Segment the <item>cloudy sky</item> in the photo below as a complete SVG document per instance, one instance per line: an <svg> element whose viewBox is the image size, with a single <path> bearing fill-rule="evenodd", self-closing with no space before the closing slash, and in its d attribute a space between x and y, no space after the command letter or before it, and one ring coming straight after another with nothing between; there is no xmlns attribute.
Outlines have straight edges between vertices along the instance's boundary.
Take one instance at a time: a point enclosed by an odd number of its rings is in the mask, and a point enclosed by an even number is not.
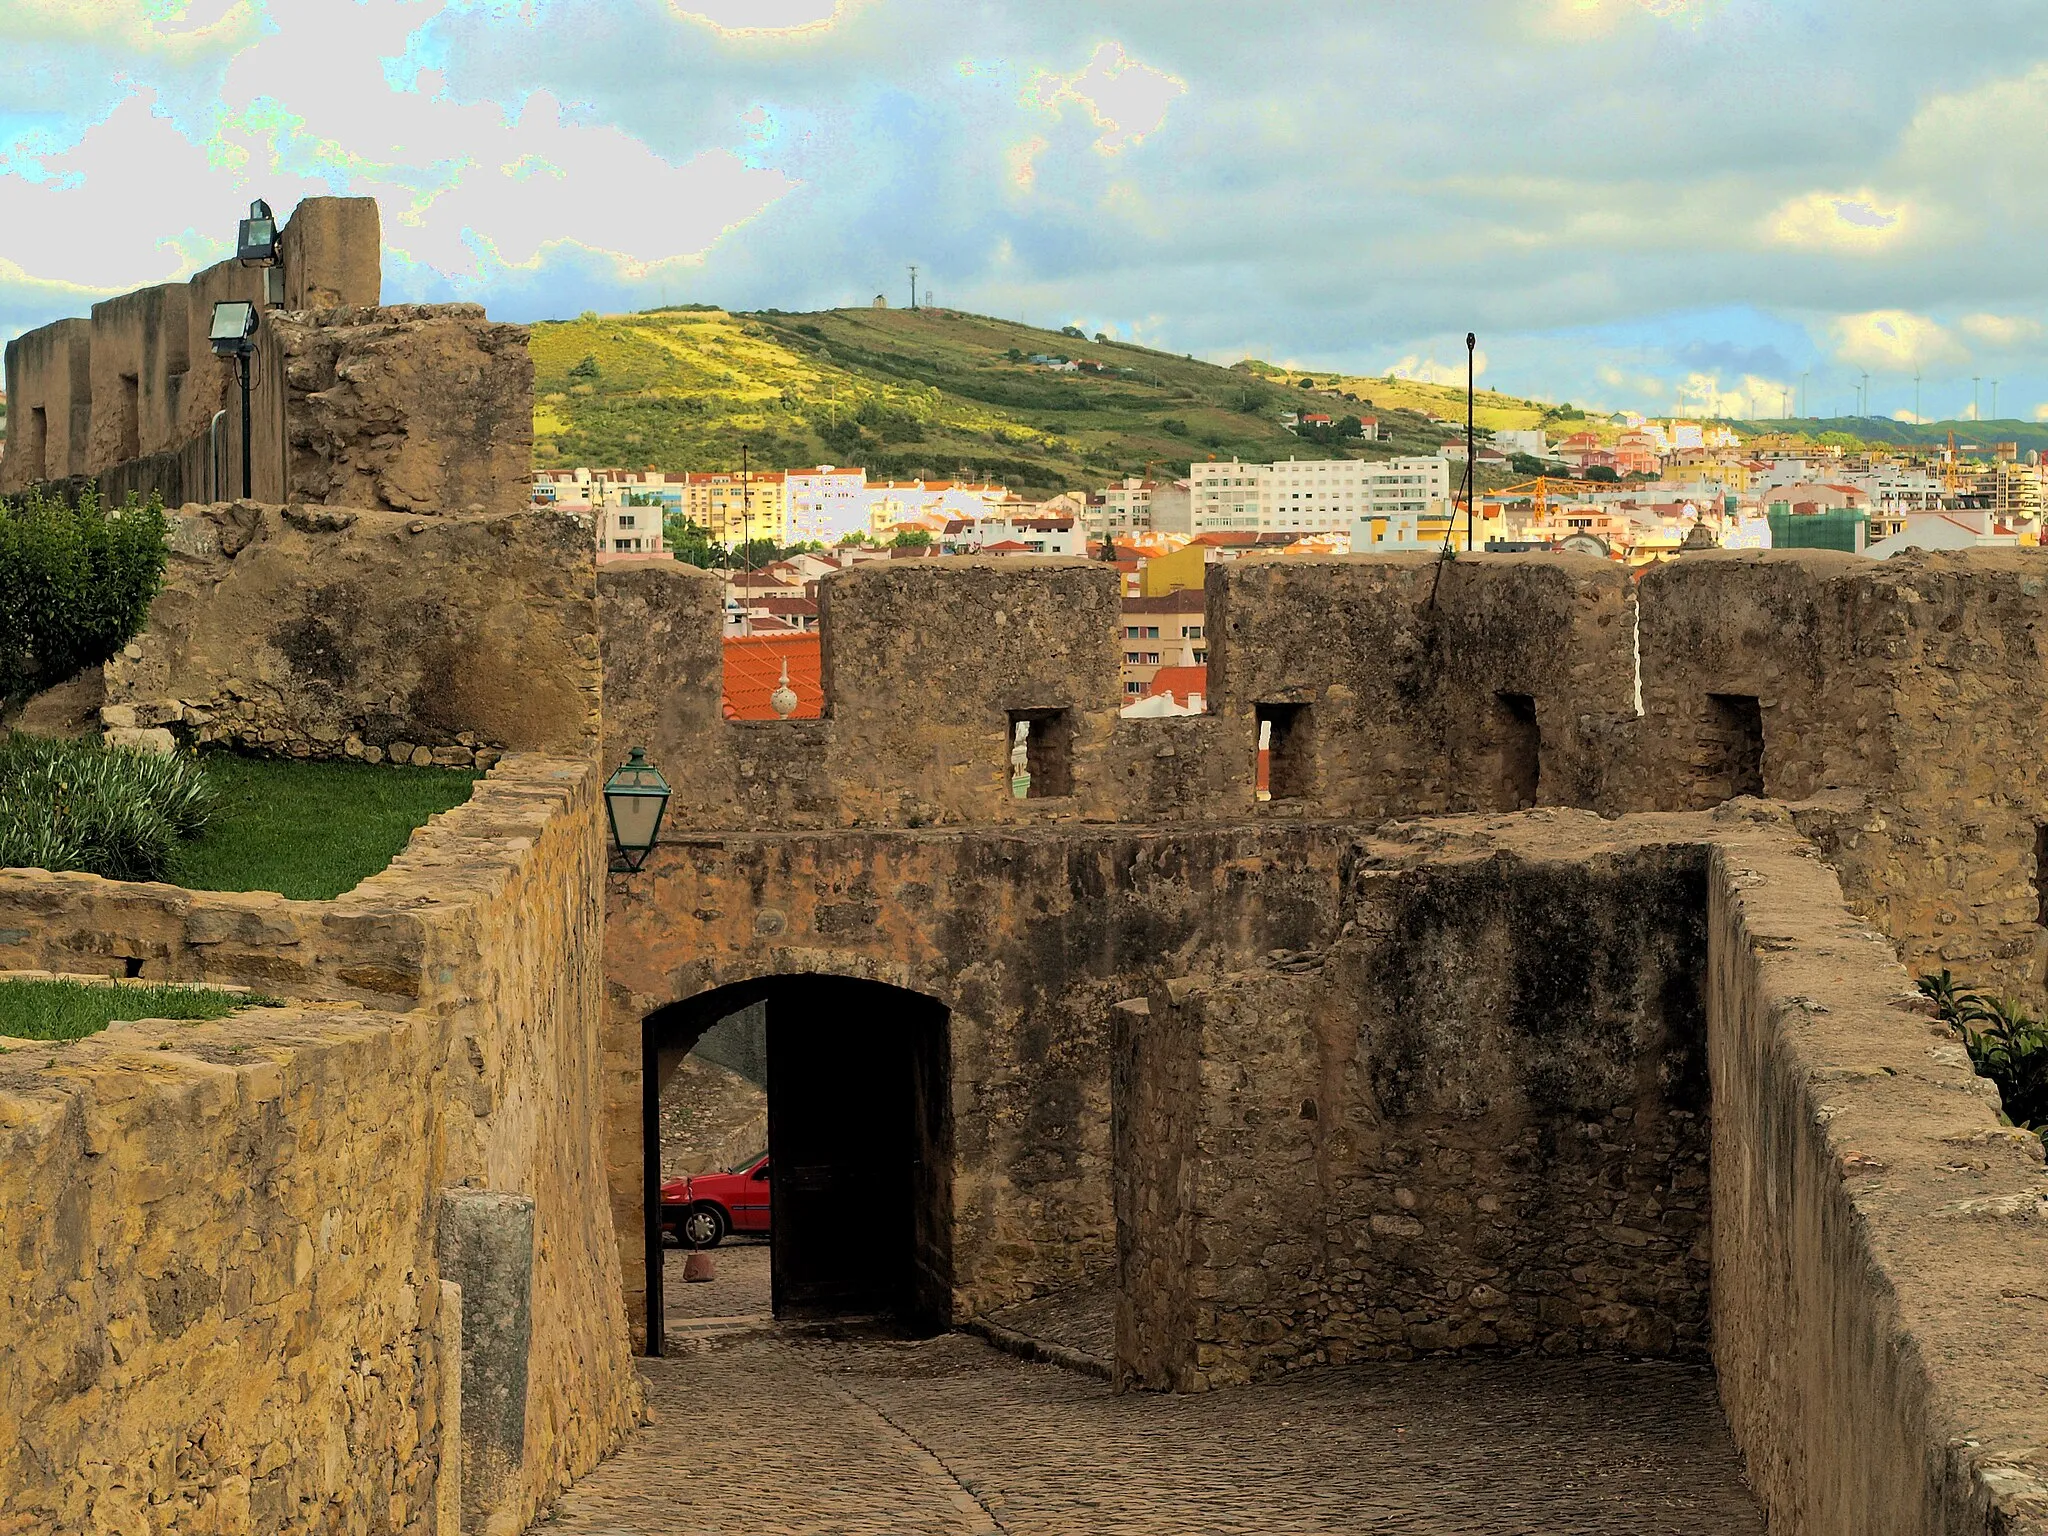
<svg viewBox="0 0 2048 1536"><path fill-rule="evenodd" d="M1461 377L1468 328L1495 388L1582 403L1761 415L1852 412L1866 370L1872 414L1912 414L1915 371L1929 416L1985 414L2048 419L2042 147L2048 140L2048 0L1306 0L263 0L0 0L0 337L83 308L101 295L183 275L225 254L241 204L261 194L282 213L309 193L374 194L382 205L388 300L476 298L511 320L683 300L799 310L905 296L912 262L943 305L1110 333L1226 362L1248 354L1330 369Z"/></svg>

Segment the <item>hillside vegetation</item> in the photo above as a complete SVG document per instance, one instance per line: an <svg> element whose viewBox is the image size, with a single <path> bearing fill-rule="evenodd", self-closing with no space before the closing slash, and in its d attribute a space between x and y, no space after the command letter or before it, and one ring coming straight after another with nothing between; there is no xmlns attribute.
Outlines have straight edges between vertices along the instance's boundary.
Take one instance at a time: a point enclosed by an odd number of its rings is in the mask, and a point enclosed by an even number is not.
<svg viewBox="0 0 2048 1536"><path fill-rule="evenodd" d="M856 310L744 314L686 306L534 325L531 347L536 367L535 460L538 467L604 466L702 470L737 469L743 442L757 468L795 467L823 462L865 466L873 478L933 477L996 481L1039 494L1147 472L1183 474L1191 459L1374 456L1435 452L1445 435L1416 409L1392 408L1378 380L1350 390L1305 389L1253 362L1225 368L1125 343L1098 341L950 310ZM1389 439L1376 443L1306 441L1280 423L1288 410L1378 416ZM1101 371L1059 372L1027 361L1033 355L1060 356Z"/></svg>

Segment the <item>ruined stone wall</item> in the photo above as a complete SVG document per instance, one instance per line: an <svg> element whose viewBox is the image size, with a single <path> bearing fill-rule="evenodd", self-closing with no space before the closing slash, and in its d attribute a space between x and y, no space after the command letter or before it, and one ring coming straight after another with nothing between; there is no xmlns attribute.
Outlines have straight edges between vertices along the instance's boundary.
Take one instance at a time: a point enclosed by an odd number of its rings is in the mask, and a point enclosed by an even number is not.
<svg viewBox="0 0 2048 1536"><path fill-rule="evenodd" d="M2048 1531L2048 1488L2039 1448L2048 1441L2039 1277L2048 1263L2048 1188L2037 1138L1997 1123L1995 1089L1971 1074L1961 1045L1927 1016L1883 938L1844 909L1838 880L1765 809L1753 819L1720 819L1710 877L1709 1060L1714 1089L1712 1337L1721 1396L1749 1477L1774 1530L1906 1533Z"/></svg>
<svg viewBox="0 0 2048 1536"><path fill-rule="evenodd" d="M717 575L677 564L602 569L607 686L606 761L622 761L629 746L646 746L675 788L668 825L769 827L918 826L1113 819L1122 791L1118 751L1120 687L1114 640L1118 594L1115 574L1094 561L963 558L867 564L830 576L821 585L825 719L787 722L724 722L722 711L722 588ZM1059 768L1036 787L1066 792L1017 801L1012 795L1010 751L1014 719L1024 711L1059 716L1037 723L1056 737Z"/></svg>
<svg viewBox="0 0 2048 1536"><path fill-rule="evenodd" d="M2048 958L2042 923L2040 828L2048 822L2048 783L2042 769L2048 738L2048 675L2041 636L2048 633L2048 570L2032 552L1908 554L1885 562L1825 553L1690 557L1645 576L1642 591L1644 717L1616 742L1600 804L1604 809L1679 809L1716 804L1730 790L1730 701L1753 700L1761 738L1760 793L1781 801L1817 801L1800 818L1841 874L1852 904L1885 928L1915 972L1950 968L1970 982L2038 995Z"/></svg>
<svg viewBox="0 0 2048 1536"><path fill-rule="evenodd" d="M1243 560L1210 568L1207 580L1210 710L1235 745L1219 810L1226 814L1250 809L1260 713L1276 714L1271 801L1257 807L1259 815L1376 818L1581 802L1593 767L1580 752L1580 720L1630 709L1633 634L1625 572L1609 563L1573 556L1461 556L1450 563L1420 555ZM1514 771L1517 744L1534 750L1534 783L1522 782ZM1533 719L1518 723L1504 697L1528 701Z"/></svg>
<svg viewBox="0 0 2048 1536"><path fill-rule="evenodd" d="M1168 982L1126 1032L1129 1057L1117 1064L1119 1139L1135 1156L1117 1170L1129 1252L1119 1356L1137 1385L1199 1391L1314 1364L1491 1347L1694 1357L1705 1351L1707 1148L1701 861L1697 851L1532 861L1506 856L1401 869L1414 852L1367 847L1346 900L1343 937L1319 956L1278 955L1257 972Z"/></svg>
<svg viewBox="0 0 2048 1536"><path fill-rule="evenodd" d="M431 1238L431 1193L444 1179L433 1137L441 1057L433 1024L423 1018L297 1007L246 1012L215 1023L129 1023L65 1047L17 1047L0 1058L0 1328L10 1363L0 1374L0 1529L126 1536L134 1532L434 1532L434 1490L445 1450L439 1384L452 1363L441 1346Z"/></svg>
<svg viewBox="0 0 2048 1536"><path fill-rule="evenodd" d="M35 1267L28 1241L55 1241L70 1270L19 1288L48 1365L11 1401L0 1379L0 1417L35 1457L5 1514L106 1506L93 1531L132 1531L135 1506L176 1504L181 1534L259 1529L431 1532L442 1453L431 1414L444 1370L434 1299L447 1270L441 1191L460 1186L531 1204L530 1335L481 1339L522 1382L515 1435L492 1480L465 1489L475 1519L511 1531L614 1444L638 1412L616 1266L604 1213L598 1042L602 943L600 797L590 762L513 755L480 784L470 801L427 824L393 866L332 903L221 895L32 872L0 874L0 958L9 964L239 983L304 999L373 998L385 1012L256 1012L208 1026L138 1026L0 1057L0 1125L21 1139L0 1168L0 1223L27 1223L6 1258ZM132 1393L132 1412L92 1393Z"/></svg>
<svg viewBox="0 0 2048 1536"><path fill-rule="evenodd" d="M506 749L590 754L599 733L596 594L587 522L571 514L535 510L498 518L421 519L380 512L231 503L186 509L175 521L166 590L153 603L148 626L107 665L104 722L118 731L165 729L199 743L222 742L283 755L489 766Z"/></svg>
<svg viewBox="0 0 2048 1536"><path fill-rule="evenodd" d="M1281 829L1027 829L965 833L704 834L663 846L641 874L611 877L607 922L609 1135L606 1141L630 1317L643 1293L641 1020L665 1005L755 977L818 972L879 980L933 997L949 1007L955 1158L953 1185L955 1315L965 1316L1058 1287L1105 1278L1115 1263L1110 1169L1109 1044L1116 1003L1145 995L1160 972L1251 963L1273 948L1310 949L1333 939L1347 836L1337 829L1301 826Z"/></svg>
<svg viewBox="0 0 2048 1536"><path fill-rule="evenodd" d="M508 514L530 504L532 370L525 327L491 324L477 305L381 306L380 227L376 203L368 198L309 198L279 231L284 303L265 306L265 271L222 262L183 283L152 286L96 304L89 320L64 320L25 334L6 348L6 385L16 418L14 450L0 464L0 492L50 480L72 491L94 482L106 497L162 495L167 505L220 500L243 492L241 389L234 362L214 355L207 341L215 303L226 299L253 302L261 313L251 368L250 497L264 501L379 508L415 514Z"/></svg>

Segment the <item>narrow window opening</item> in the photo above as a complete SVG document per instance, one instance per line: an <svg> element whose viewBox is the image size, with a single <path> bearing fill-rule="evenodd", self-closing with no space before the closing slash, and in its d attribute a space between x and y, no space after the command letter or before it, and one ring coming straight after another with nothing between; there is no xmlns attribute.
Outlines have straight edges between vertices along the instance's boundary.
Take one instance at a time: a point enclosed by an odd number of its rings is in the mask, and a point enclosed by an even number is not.
<svg viewBox="0 0 2048 1536"><path fill-rule="evenodd" d="M2035 849L2034 882L2037 898L2037 924L2048 928L2048 824L2037 824L2035 831Z"/></svg>
<svg viewBox="0 0 2048 1536"><path fill-rule="evenodd" d="M141 957L123 957L124 975L127 979L139 979L142 974L144 962Z"/></svg>
<svg viewBox="0 0 2048 1536"><path fill-rule="evenodd" d="M1072 715L1068 709L1018 709L1008 712L1012 795L1018 799L1045 799L1072 795Z"/></svg>
<svg viewBox="0 0 2048 1536"><path fill-rule="evenodd" d="M1530 694L1498 693L1496 703L1500 741L1500 801L1502 808L1510 810L1526 809L1537 805L1540 781L1541 735L1535 700Z"/></svg>
<svg viewBox="0 0 2048 1536"><path fill-rule="evenodd" d="M119 386L115 403L117 438L117 452L122 463L140 456L139 377L135 374L119 375Z"/></svg>
<svg viewBox="0 0 2048 1536"><path fill-rule="evenodd" d="M46 457L47 431L47 416L45 407L32 407L28 412L25 439L21 446L25 459L27 480L32 483L47 480Z"/></svg>
<svg viewBox="0 0 2048 1536"><path fill-rule="evenodd" d="M1291 799L1305 797L1312 793L1314 781L1313 725L1311 707L1305 704L1273 703L1256 706L1258 726L1259 799Z"/></svg>
<svg viewBox="0 0 2048 1536"><path fill-rule="evenodd" d="M1766 793L1763 770L1764 737L1760 703L1753 695L1709 694L1706 751L1703 769L1715 803L1739 796L1762 796Z"/></svg>

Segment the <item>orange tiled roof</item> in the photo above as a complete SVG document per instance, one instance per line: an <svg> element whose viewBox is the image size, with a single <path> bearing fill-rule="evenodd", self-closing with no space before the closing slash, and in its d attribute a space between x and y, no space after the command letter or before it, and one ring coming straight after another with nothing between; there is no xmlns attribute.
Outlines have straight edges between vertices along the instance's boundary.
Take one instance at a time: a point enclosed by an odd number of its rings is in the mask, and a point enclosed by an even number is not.
<svg viewBox="0 0 2048 1536"><path fill-rule="evenodd" d="M783 661L787 660L790 685L800 701L791 719L822 719L821 642L816 632L766 635L727 636L724 641L724 717L741 720L774 720L778 718L768 699L779 685Z"/></svg>
<svg viewBox="0 0 2048 1536"><path fill-rule="evenodd" d="M1162 667L1155 673L1144 697L1154 697L1164 694L1172 696L1176 703L1185 706L1192 696L1198 695L1207 698L1206 665Z"/></svg>

